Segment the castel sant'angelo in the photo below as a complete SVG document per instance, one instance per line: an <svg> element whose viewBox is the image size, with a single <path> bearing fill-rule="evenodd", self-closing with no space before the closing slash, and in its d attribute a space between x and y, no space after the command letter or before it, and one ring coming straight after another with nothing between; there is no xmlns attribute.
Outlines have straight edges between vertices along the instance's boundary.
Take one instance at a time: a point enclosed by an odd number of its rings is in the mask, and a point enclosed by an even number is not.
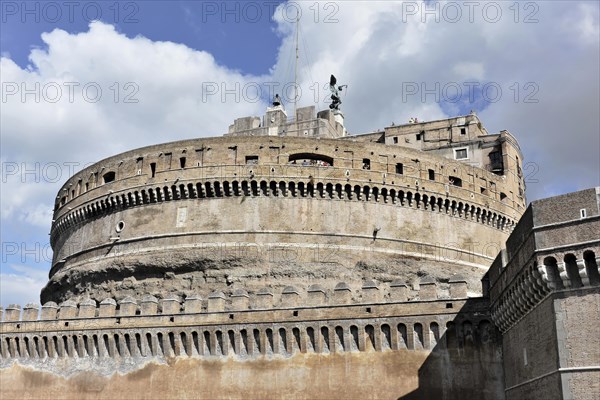
<svg viewBox="0 0 600 400"><path fill-rule="evenodd" d="M598 399L600 395L600 211L600 187L526 204L521 151L515 137L507 131L489 134L475 113L443 120L394 125L371 133L348 135L338 109L316 112L314 107L301 108L291 117L276 103L261 117L237 118L224 136L174 142L132 150L100 161L69 178L56 197L50 240L54 253L48 284L41 293L41 305L9 305L0 311L0 397L27 399L333 398L364 399Z"/></svg>

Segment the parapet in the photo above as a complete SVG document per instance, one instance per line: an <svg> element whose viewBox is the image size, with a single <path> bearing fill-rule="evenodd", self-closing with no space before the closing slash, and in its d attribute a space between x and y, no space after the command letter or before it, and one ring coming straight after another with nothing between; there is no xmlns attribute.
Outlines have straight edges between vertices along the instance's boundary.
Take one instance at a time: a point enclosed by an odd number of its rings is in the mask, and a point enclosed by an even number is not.
<svg viewBox="0 0 600 400"><path fill-rule="evenodd" d="M419 282L418 289L412 291L407 284L398 280L385 285L371 280L364 281L360 289L354 290L345 282L338 283L331 291L318 284L311 285L306 289L287 286L277 296L269 286L252 293L239 287L227 295L223 291L211 292L205 299L197 294L187 296L183 301L177 297L172 296L159 299L149 294L138 299L128 296L117 301L112 298L106 298L97 305L95 300L87 298L78 303L70 299L58 305L50 301L41 306L34 304L28 304L21 309L21 305L11 304L4 309L0 308L0 318L3 322L116 317L188 314L279 309L352 306L365 304L418 303L454 299L466 299L466 281L458 276L449 280L448 287L443 289L433 278L425 277Z"/></svg>

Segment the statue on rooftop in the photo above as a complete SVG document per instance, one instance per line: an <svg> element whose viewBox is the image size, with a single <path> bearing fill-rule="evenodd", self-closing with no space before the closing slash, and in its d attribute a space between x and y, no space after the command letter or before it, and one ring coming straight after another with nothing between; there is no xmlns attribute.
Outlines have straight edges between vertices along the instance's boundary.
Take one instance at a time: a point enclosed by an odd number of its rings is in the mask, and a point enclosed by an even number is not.
<svg viewBox="0 0 600 400"><path fill-rule="evenodd" d="M337 80L334 75L331 75L330 80L330 89L332 93L331 97L332 101L332 103L328 106L332 110L339 110L339 105L342 103L338 93L343 90L343 88L349 86L347 85L341 85L337 87L335 86L337 82Z"/></svg>

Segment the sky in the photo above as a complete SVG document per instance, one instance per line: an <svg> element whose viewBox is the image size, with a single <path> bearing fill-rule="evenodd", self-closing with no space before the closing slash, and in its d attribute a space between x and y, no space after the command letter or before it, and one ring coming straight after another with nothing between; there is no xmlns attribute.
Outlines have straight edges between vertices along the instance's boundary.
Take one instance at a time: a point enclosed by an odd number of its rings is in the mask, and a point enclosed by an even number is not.
<svg viewBox="0 0 600 400"><path fill-rule="evenodd" d="M100 1L0 2L0 164L1 168L0 215L1 228L0 305L39 303L39 292L46 283L52 255L49 240L53 203L60 186L75 172L105 157L143 146L183 139L223 135L236 117L262 114L274 93L280 93L289 110L293 107L296 22L299 16L298 105L327 109L329 75L334 73L340 84L349 84L341 99L349 134L369 132L416 117L425 121L476 112L490 134L506 129L517 138L523 151L528 201L600 185L600 57L599 2L595 1L449 1L321 1L293 2L269 1Z"/></svg>

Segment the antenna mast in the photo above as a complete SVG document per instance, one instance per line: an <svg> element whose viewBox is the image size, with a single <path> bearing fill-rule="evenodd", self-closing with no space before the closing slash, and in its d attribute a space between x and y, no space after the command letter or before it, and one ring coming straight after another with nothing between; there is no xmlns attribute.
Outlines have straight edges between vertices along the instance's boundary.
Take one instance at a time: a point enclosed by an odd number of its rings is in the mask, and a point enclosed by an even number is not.
<svg viewBox="0 0 600 400"><path fill-rule="evenodd" d="M296 118L297 112L297 98L298 94L297 87L297 67L299 56L298 38L299 24L300 15L299 12L297 16L296 27L296 31L295 54L294 77L294 87L295 91L294 102L294 118Z"/></svg>

